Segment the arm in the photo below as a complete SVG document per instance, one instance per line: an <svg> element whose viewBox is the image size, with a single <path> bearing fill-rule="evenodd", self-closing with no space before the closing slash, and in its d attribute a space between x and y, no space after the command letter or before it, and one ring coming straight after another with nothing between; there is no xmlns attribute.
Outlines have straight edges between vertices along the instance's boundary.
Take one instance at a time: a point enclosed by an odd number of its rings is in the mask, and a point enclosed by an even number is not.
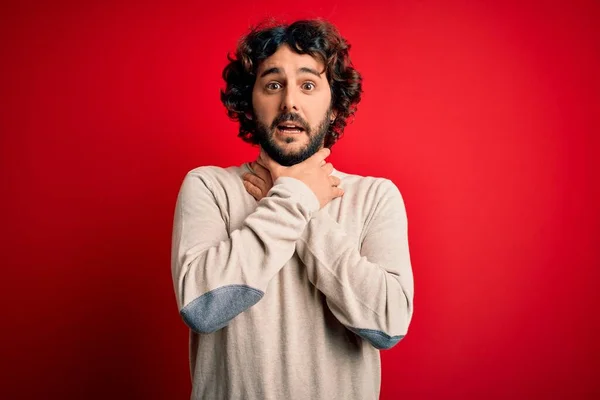
<svg viewBox="0 0 600 400"><path fill-rule="evenodd" d="M389 349L400 341L407 332L413 310L413 278L409 254L407 235L407 222L404 204L400 193L392 181L386 180L378 188L376 194L379 200L359 251L355 242L350 241L340 225L325 212L321 211L313 216L303 234L296 244L296 251L306 266L309 279L326 297L327 304L332 312L341 323L379 349Z"/></svg>
<svg viewBox="0 0 600 400"><path fill-rule="evenodd" d="M263 296L269 281L293 255L296 241L300 236L312 214L319 209L319 202L310 189L302 182L293 178L283 177L276 181L268 196L260 201L255 211L247 217L241 228L228 234L221 212L214 198L210 180L202 169L187 175L182 183L176 203L172 239L171 265L173 282L180 314L185 322L192 330L203 333L213 332L224 327L237 315L258 302Z"/></svg>

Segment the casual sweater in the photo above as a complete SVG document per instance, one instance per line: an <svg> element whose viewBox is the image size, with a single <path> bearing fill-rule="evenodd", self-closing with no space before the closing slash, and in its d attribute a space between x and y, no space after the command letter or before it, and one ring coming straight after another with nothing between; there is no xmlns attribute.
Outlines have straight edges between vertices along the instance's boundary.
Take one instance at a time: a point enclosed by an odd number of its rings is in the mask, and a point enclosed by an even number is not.
<svg viewBox="0 0 600 400"><path fill-rule="evenodd" d="M413 310L413 278L408 247L406 214L403 200L397 187L388 179L353 175L334 170L345 193L321 208L318 199L309 187L300 180L289 177L279 177L265 198L258 202L244 189L242 175L250 169L248 163L227 168L204 166L189 171L183 180L176 202L172 241L172 277L180 315L190 329L189 354L192 383L191 399L293 400L320 399L360 400L379 399L381 377L379 350L392 348L407 332Z"/></svg>

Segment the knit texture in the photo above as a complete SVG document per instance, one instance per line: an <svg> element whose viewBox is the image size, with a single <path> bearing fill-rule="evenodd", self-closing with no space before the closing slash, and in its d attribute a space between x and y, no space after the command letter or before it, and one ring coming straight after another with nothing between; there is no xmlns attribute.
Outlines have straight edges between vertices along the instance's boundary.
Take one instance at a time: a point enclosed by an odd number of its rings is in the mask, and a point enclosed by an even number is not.
<svg viewBox="0 0 600 400"><path fill-rule="evenodd" d="M266 198L257 203L242 185L242 174L249 171L248 164L226 168L208 166L192 169L184 178L177 198L173 225L171 270L177 303L182 318L190 329L189 351L192 382L191 399L236 399L259 400L325 399L356 400L378 399L381 379L379 350L391 348L406 335L413 313L413 279L408 245L406 213L402 195L389 179L353 175L334 170L346 194L321 208L312 190L301 181L290 177L278 178Z"/></svg>

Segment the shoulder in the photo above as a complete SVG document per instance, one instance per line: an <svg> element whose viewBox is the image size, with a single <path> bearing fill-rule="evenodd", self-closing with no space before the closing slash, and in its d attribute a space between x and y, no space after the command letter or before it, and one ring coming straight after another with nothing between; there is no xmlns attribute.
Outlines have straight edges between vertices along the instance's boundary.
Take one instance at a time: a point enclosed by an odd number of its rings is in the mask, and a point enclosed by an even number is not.
<svg viewBox="0 0 600 400"><path fill-rule="evenodd" d="M402 229L406 229L407 225L407 215L405 203L402 195L397 185L390 178L371 176L365 176L343 173L336 171L342 182L341 185L345 191L344 198L349 194L351 203L355 209L362 209L365 215L364 224L364 232L372 232L381 228L384 224L392 222Z"/></svg>
<svg viewBox="0 0 600 400"><path fill-rule="evenodd" d="M248 171L246 162L244 164L237 166L222 167L210 165L206 166L199 166L192 169L187 172L185 176L186 179L202 178L206 178L216 180L227 179L233 177L240 177L243 173Z"/></svg>
<svg viewBox="0 0 600 400"><path fill-rule="evenodd" d="M351 174L336 170L335 169L334 175L340 178L341 182L340 186L355 193L364 198L372 198L376 201L391 197L401 197L399 189L391 179L383 177L371 176L364 176L355 174Z"/></svg>
<svg viewBox="0 0 600 400"><path fill-rule="evenodd" d="M223 167L210 165L206 166L198 166L188 171L184 176L181 185L180 192L194 192L200 190L206 190L213 192L220 190L227 190L228 187L239 185L242 175L248 171L246 163L238 166Z"/></svg>
<svg viewBox="0 0 600 400"><path fill-rule="evenodd" d="M236 166L223 167L217 166L199 166L190 170L185 174L184 181L195 181L199 180L207 182L210 185L227 182L227 181L239 179L244 173L249 171L246 163Z"/></svg>

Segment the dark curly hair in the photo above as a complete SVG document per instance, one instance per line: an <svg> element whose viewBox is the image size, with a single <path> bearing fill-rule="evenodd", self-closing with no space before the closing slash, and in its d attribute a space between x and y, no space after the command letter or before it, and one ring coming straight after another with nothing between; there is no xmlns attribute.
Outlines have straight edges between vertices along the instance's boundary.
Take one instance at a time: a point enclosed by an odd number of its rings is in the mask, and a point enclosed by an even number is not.
<svg viewBox="0 0 600 400"><path fill-rule="evenodd" d="M253 114L252 93L258 67L261 62L275 53L281 45L286 44L298 54L309 54L323 63L332 94L331 107L337 117L330 127L324 139L324 145L329 148L340 138L347 123L348 118L354 115L362 94L362 77L353 66L349 56L350 46L331 23L320 19L314 20L300 20L288 25L270 21L264 22L253 28L239 42L234 56L228 55L229 64L224 68L222 75L226 83L226 89L221 91L221 100L226 107L228 116L235 121L239 121L239 137L252 144L258 144L258 139L255 134L255 121L247 117L246 113Z"/></svg>

